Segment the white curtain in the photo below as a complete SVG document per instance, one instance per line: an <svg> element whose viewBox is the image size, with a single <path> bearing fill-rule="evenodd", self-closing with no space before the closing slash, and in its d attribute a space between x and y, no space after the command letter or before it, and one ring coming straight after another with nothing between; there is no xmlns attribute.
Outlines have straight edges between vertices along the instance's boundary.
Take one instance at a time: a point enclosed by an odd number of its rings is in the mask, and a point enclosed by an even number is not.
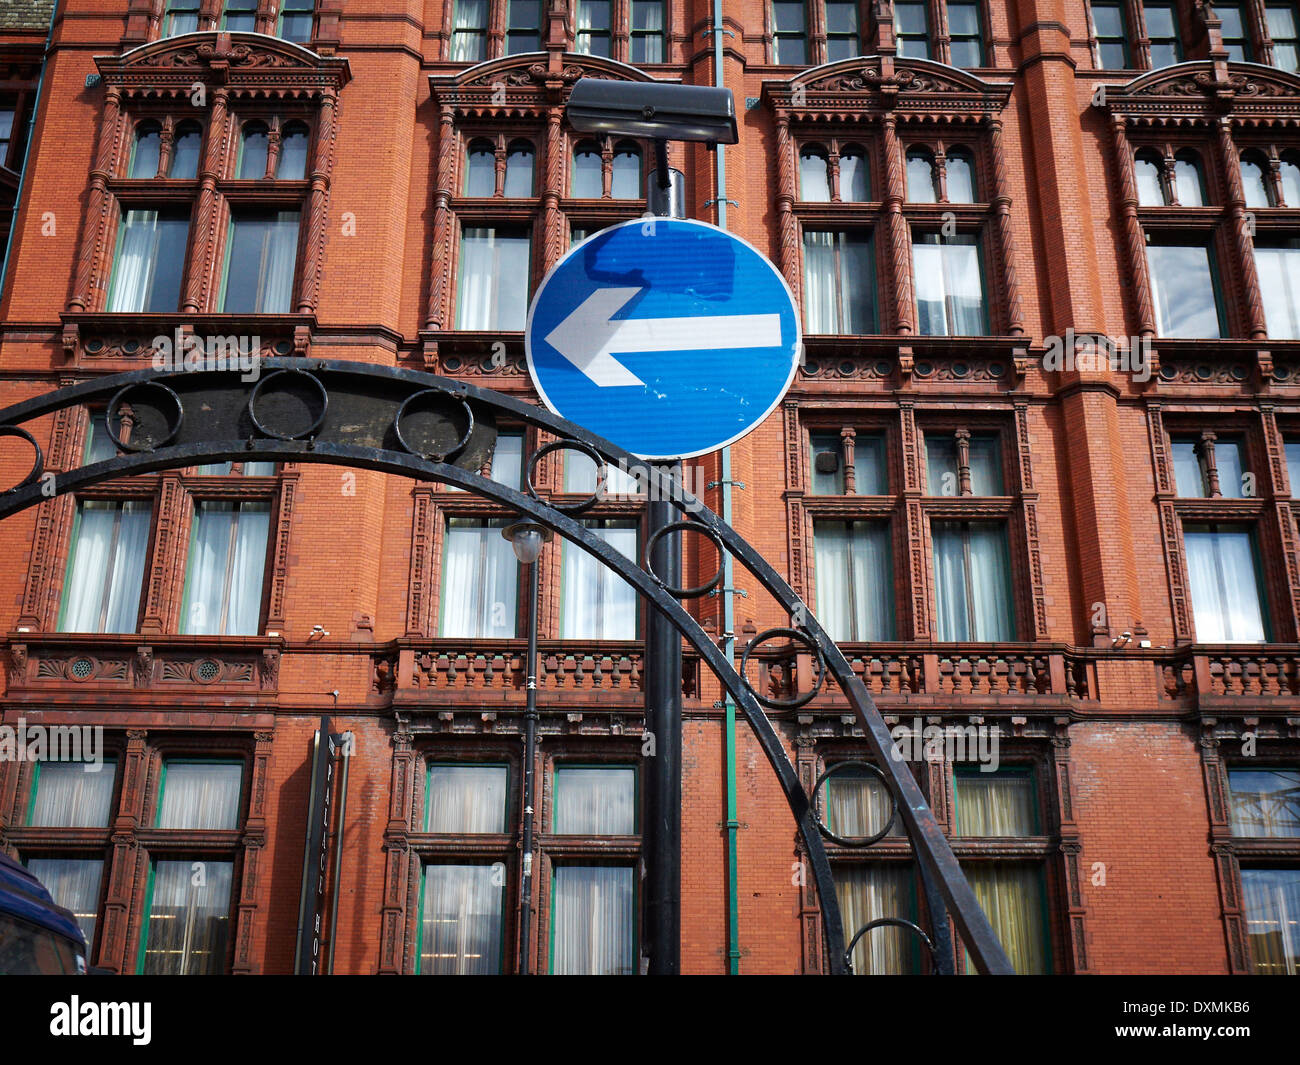
<svg viewBox="0 0 1300 1065"><path fill-rule="evenodd" d="M1011 595L1011 582L1005 528L994 524L971 523L968 527L970 546L970 594L974 611L975 626L974 639L981 642L1002 642L1014 640L1015 636Z"/></svg>
<svg viewBox="0 0 1300 1065"><path fill-rule="evenodd" d="M1243 188L1244 197L1248 208L1267 208L1271 206L1266 188L1263 170L1259 163L1243 158L1240 163L1240 177Z"/></svg>
<svg viewBox="0 0 1300 1065"><path fill-rule="evenodd" d="M559 766L555 771L553 830L556 834L579 835L635 835L636 771L633 767L573 767Z"/></svg>
<svg viewBox="0 0 1300 1065"><path fill-rule="evenodd" d="M500 833L505 831L508 770L506 766L434 765L429 768L426 831L436 833Z"/></svg>
<svg viewBox="0 0 1300 1065"><path fill-rule="evenodd" d="M564 492L588 496L596 491L598 466L588 455L579 451L571 450L565 452L564 467ZM639 493L641 486L636 477L615 465L605 463L605 491L607 497L634 496Z"/></svg>
<svg viewBox="0 0 1300 1065"><path fill-rule="evenodd" d="M648 64L663 62L662 34L663 26L663 7L662 0L632 0L632 52L631 59L634 64Z"/></svg>
<svg viewBox="0 0 1300 1065"><path fill-rule="evenodd" d="M257 635L259 625L270 511L268 503L203 501L196 505L188 568L183 630L188 634Z"/></svg>
<svg viewBox="0 0 1300 1065"><path fill-rule="evenodd" d="M610 0L578 0L577 31L575 45L578 52L592 55L607 56L609 52Z"/></svg>
<svg viewBox="0 0 1300 1065"><path fill-rule="evenodd" d="M834 874L837 899L840 906L846 938L850 938L863 926L876 919L894 917L915 921L911 864L873 864L837 867ZM910 931L894 926L882 926L867 933L857 942L852 958L854 975L891 975L916 973L919 942Z"/></svg>
<svg viewBox="0 0 1300 1065"><path fill-rule="evenodd" d="M866 202L869 198L869 175L865 156L857 151L843 153L840 158L840 190L841 200L845 202Z"/></svg>
<svg viewBox="0 0 1300 1065"><path fill-rule="evenodd" d="M636 638L637 598L636 590L603 563L576 545L565 540L563 548L561 639L631 640ZM583 523L594 534L633 562L637 562L637 529L635 523L592 520Z"/></svg>
<svg viewBox="0 0 1300 1065"><path fill-rule="evenodd" d="M131 178L151 179L157 176L160 158L161 138L159 129L155 122L148 125L142 124L137 128L131 162Z"/></svg>
<svg viewBox="0 0 1300 1065"><path fill-rule="evenodd" d="M1247 931L1255 972L1260 975L1300 975L1300 869L1241 869L1241 875L1245 904Z"/></svg>
<svg viewBox="0 0 1300 1065"><path fill-rule="evenodd" d="M975 203L975 193L972 164L970 159L962 154L949 154L945 166L948 200L952 203Z"/></svg>
<svg viewBox="0 0 1300 1065"><path fill-rule="evenodd" d="M1293 339L1300 337L1300 248L1288 247L1267 247L1256 244L1255 255L1268 332L1270 338Z"/></svg>
<svg viewBox="0 0 1300 1065"><path fill-rule="evenodd" d="M71 561L64 593L60 631L123 633L136 631L150 525L151 507L147 502L119 502L86 500L79 504Z"/></svg>
<svg viewBox="0 0 1300 1065"><path fill-rule="evenodd" d="M174 36L198 31L198 12L196 7L189 7L190 3L197 4L197 0L183 0L178 4L168 6L169 15L165 36Z"/></svg>
<svg viewBox="0 0 1300 1065"><path fill-rule="evenodd" d="M862 838L874 835L882 829L890 816L892 808L887 788L873 773L859 769L843 769L825 781L825 824L836 835L846 838ZM900 818L895 818L887 835L895 836L904 834Z"/></svg>
<svg viewBox="0 0 1300 1065"><path fill-rule="evenodd" d="M1243 480L1244 470L1240 443L1232 440L1218 440L1215 445L1215 456L1221 494L1224 498L1242 498L1245 485Z"/></svg>
<svg viewBox="0 0 1300 1065"><path fill-rule="evenodd" d="M945 311L945 301L942 250L938 244L916 241L913 245L915 286L918 317L918 329L921 335L944 335L948 332Z"/></svg>
<svg viewBox="0 0 1300 1065"><path fill-rule="evenodd" d="M1048 953L1043 916L1042 869L1035 865L996 862L992 863L963 863L963 869L969 883L1015 970L1019 975L1048 973ZM975 972L973 964L967 959L967 972Z"/></svg>
<svg viewBox="0 0 1300 1065"><path fill-rule="evenodd" d="M265 270L260 288L260 297L257 309L259 313L273 314L288 313L292 311L292 296L299 231L299 212L295 210L278 211L269 225L268 244Z"/></svg>
<svg viewBox="0 0 1300 1065"><path fill-rule="evenodd" d="M29 823L34 826L65 827L104 827L109 824L116 765L114 760L106 760L96 767L93 763L43 762L39 765L37 785Z"/></svg>
<svg viewBox="0 0 1300 1065"><path fill-rule="evenodd" d="M1283 198L1288 206L1300 206L1300 167L1294 162L1283 160L1281 164L1281 179L1283 191Z"/></svg>
<svg viewBox="0 0 1300 1065"><path fill-rule="evenodd" d="M1218 338L1221 332L1208 247L1192 245L1148 244L1147 250L1153 302L1156 308L1159 335L1167 337L1200 338Z"/></svg>
<svg viewBox="0 0 1300 1065"><path fill-rule="evenodd" d="M829 179L828 161L824 155L817 151L804 151L800 157L800 198L806 202L829 202L831 198Z"/></svg>
<svg viewBox="0 0 1300 1065"><path fill-rule="evenodd" d="M975 434L969 439L969 462L972 494L976 496L994 496L1003 494L1002 469L998 439L995 435Z"/></svg>
<svg viewBox="0 0 1300 1065"><path fill-rule="evenodd" d="M1183 529L1197 642L1205 643L1264 642L1265 636L1262 608L1255 568L1254 553L1249 532L1245 530L1220 530L1213 527L1188 525Z"/></svg>
<svg viewBox="0 0 1300 1065"><path fill-rule="evenodd" d="M806 332L816 334L831 334L840 332L837 311L834 232L804 230L804 307Z"/></svg>
<svg viewBox="0 0 1300 1065"><path fill-rule="evenodd" d="M226 830L237 828L243 768L239 763L212 762L208 763L170 761L165 764L165 773L157 821L157 828L197 830L217 829Z"/></svg>
<svg viewBox="0 0 1300 1065"><path fill-rule="evenodd" d="M1006 837L1035 835L1036 829L1035 802L1033 779L1029 774L974 773L957 773L954 779L957 819L957 835L967 837Z"/></svg>
<svg viewBox="0 0 1300 1065"><path fill-rule="evenodd" d="M113 267L111 288L107 304L107 311L138 313L146 310L155 262L159 229L158 211L133 209L125 211L122 218L117 253Z"/></svg>
<svg viewBox="0 0 1300 1065"><path fill-rule="evenodd" d="M441 636L470 638L510 638L515 636L518 586L518 565L511 544L501 536L501 522L486 523L476 519L449 518L444 550Z"/></svg>
<svg viewBox="0 0 1300 1065"><path fill-rule="evenodd" d="M466 63L479 62L485 58L484 48L488 18L488 0L458 0L455 4L451 58L453 62Z"/></svg>
<svg viewBox="0 0 1300 1065"><path fill-rule="evenodd" d="M937 607L937 639L948 642L963 642L971 639L963 539L960 526L953 523L935 523L932 528L932 536Z"/></svg>
<svg viewBox="0 0 1300 1065"><path fill-rule="evenodd" d="M420 961L419 973L439 975L489 975L501 972L504 886L499 880L495 884L492 865L427 865L425 873Z"/></svg>
<svg viewBox="0 0 1300 1065"><path fill-rule="evenodd" d="M238 526L229 584L229 600L225 633L231 635L257 635L259 630L265 558L269 528L270 504L246 502L240 505Z"/></svg>
<svg viewBox="0 0 1300 1065"><path fill-rule="evenodd" d="M564 865L556 868L553 883L553 974L631 975L635 973L635 926L634 870L630 867L602 866L585 867Z"/></svg>
<svg viewBox="0 0 1300 1065"><path fill-rule="evenodd" d="M239 166L239 179L262 180L266 175L269 151L269 137L267 127L259 122L246 125L242 130Z"/></svg>
<svg viewBox="0 0 1300 1065"><path fill-rule="evenodd" d="M486 228L465 228L461 248L459 299L457 316L458 328L466 330L522 330L526 319L529 272L530 243L527 234Z"/></svg>
<svg viewBox="0 0 1300 1065"><path fill-rule="evenodd" d="M906 161L906 194L909 202L924 203L936 202L936 198L933 161L926 155L908 154Z"/></svg>
<svg viewBox="0 0 1300 1065"><path fill-rule="evenodd" d="M98 912L103 865L103 859L61 858L33 858L26 862L27 868L48 890L55 903L72 911L86 940L88 950L92 948L94 929Z"/></svg>
<svg viewBox="0 0 1300 1065"><path fill-rule="evenodd" d="M940 243L938 236L928 235L913 243L919 328L923 335L980 335L985 331L982 282L976 238L958 235Z"/></svg>
<svg viewBox="0 0 1300 1065"><path fill-rule="evenodd" d="M145 974L172 975L220 974L225 968L233 869L233 863L207 860L187 861L158 861L154 863L153 884L143 969Z"/></svg>
<svg viewBox="0 0 1300 1065"><path fill-rule="evenodd" d="M1300 837L1300 772L1284 770L1230 770L1229 777L1231 804L1230 817L1233 835L1245 837Z"/></svg>
<svg viewBox="0 0 1300 1065"><path fill-rule="evenodd" d="M1172 452L1174 465L1176 492L1180 497L1189 498L1203 497L1206 493L1203 472L1194 441L1173 441Z"/></svg>
<svg viewBox="0 0 1300 1065"><path fill-rule="evenodd" d="M946 434L942 436L928 432L923 435L923 446L925 452L928 494L932 496L954 496L960 493L959 468L955 437Z"/></svg>
<svg viewBox="0 0 1300 1065"><path fill-rule="evenodd" d="M891 556L888 524L884 522L817 522L814 531L815 565L817 592L817 616L835 641L873 641L895 639Z"/></svg>

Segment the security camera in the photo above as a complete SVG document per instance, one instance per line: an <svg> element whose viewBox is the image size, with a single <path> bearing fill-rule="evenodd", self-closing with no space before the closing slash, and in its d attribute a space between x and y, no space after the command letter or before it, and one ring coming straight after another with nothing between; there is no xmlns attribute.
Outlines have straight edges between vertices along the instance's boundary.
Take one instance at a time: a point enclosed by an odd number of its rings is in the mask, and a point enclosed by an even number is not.
<svg viewBox="0 0 1300 1065"><path fill-rule="evenodd" d="M677 84L620 82L583 77L574 83L566 109L567 120L578 132L651 138L659 140L707 142L713 144L735 144L739 139L732 92L728 88Z"/></svg>
<svg viewBox="0 0 1300 1065"><path fill-rule="evenodd" d="M1128 631L1124 631L1112 644L1112 649L1121 649L1127 646L1132 639L1132 633Z"/></svg>

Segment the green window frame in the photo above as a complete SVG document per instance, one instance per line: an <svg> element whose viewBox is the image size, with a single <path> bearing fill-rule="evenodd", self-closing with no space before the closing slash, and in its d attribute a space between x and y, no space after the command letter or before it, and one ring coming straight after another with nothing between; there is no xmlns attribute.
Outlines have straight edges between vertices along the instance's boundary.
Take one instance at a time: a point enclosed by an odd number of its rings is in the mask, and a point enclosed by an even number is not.
<svg viewBox="0 0 1300 1065"><path fill-rule="evenodd" d="M1161 2L1143 4L1143 14L1148 36L1152 70L1183 62L1183 54L1177 8L1171 0L1161 0Z"/></svg>
<svg viewBox="0 0 1300 1065"><path fill-rule="evenodd" d="M609 836L628 839L641 835L641 772L637 764L622 762L559 761L551 767L551 832L556 835L583 837L588 835ZM559 803L560 781L565 771L619 771L632 773L632 831L628 833L594 833L562 832L557 829L554 822Z"/></svg>
<svg viewBox="0 0 1300 1065"><path fill-rule="evenodd" d="M256 32L258 0L225 0L222 13L221 26L222 31L237 32Z"/></svg>
<svg viewBox="0 0 1300 1065"><path fill-rule="evenodd" d="M640 953L640 940L641 888L635 865L623 862L574 859L567 860L554 864L551 871L549 920L548 925L548 972L555 974L555 947L558 870L566 868L614 868L626 870L631 882L631 934L629 966L621 975L634 975Z"/></svg>
<svg viewBox="0 0 1300 1065"><path fill-rule="evenodd" d="M282 0L277 19L276 35L282 39L297 43L306 44L312 40L314 33L315 0Z"/></svg>
<svg viewBox="0 0 1300 1065"><path fill-rule="evenodd" d="M434 860L423 862L421 866L416 948L415 971L417 975L451 975L446 973L426 972L424 948L426 923L425 914L429 891L429 870L434 868L475 869L493 870L494 863L479 861ZM499 911L498 947L494 970L465 973L463 963L456 975L497 975L505 973L507 942L507 923L506 904L508 892L504 881L501 885L493 884L488 885L496 890L496 900ZM461 954L462 963L465 956Z"/></svg>
<svg viewBox="0 0 1300 1065"><path fill-rule="evenodd" d="M1129 29L1125 3L1112 0L1093 0L1091 7L1092 27L1097 43L1099 69L1133 69L1132 55L1129 45Z"/></svg>
<svg viewBox="0 0 1300 1065"><path fill-rule="evenodd" d="M480 834L475 832L442 832L429 827L432 813L433 787L435 772L442 769L485 769L500 770L502 774L501 828L486 830L482 834L498 835L510 832L510 806L512 775L510 762L480 761L458 761L433 759L426 765L424 809L422 824L424 831L431 834L452 835Z"/></svg>

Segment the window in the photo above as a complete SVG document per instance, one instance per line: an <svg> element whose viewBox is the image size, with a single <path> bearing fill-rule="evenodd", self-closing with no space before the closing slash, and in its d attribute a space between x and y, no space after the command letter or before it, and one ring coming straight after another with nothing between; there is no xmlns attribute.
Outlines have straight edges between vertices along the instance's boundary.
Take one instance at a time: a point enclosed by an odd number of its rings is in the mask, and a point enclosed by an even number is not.
<svg viewBox="0 0 1300 1065"><path fill-rule="evenodd" d="M156 827L163 829L206 830L235 830L238 825L243 766L237 762L222 762L169 760L164 763Z"/></svg>
<svg viewBox="0 0 1300 1065"><path fill-rule="evenodd" d="M1297 156L1293 153L1287 153L1282 158L1280 164L1280 174L1283 200L1286 206L1300 207L1300 165L1296 162Z"/></svg>
<svg viewBox="0 0 1300 1065"><path fill-rule="evenodd" d="M462 232L459 280L457 328L464 330L518 331L524 329L529 287L530 239L526 230L489 227L465 227Z"/></svg>
<svg viewBox="0 0 1300 1065"><path fill-rule="evenodd" d="M124 208L119 229L107 307L110 312L137 313L172 312L178 310L188 234L189 209L168 207L159 209Z"/></svg>
<svg viewBox="0 0 1300 1065"><path fill-rule="evenodd" d="M1193 150L1183 149L1176 154L1174 162L1174 183L1178 204L1182 206L1195 207L1205 206L1207 202L1204 178L1198 154Z"/></svg>
<svg viewBox="0 0 1300 1065"><path fill-rule="evenodd" d="M99 411L91 414L88 425L82 463L86 465L111 459L117 456L119 451L108 432L105 412Z"/></svg>
<svg viewBox="0 0 1300 1065"><path fill-rule="evenodd" d="M602 162L599 148L595 142L585 141L578 144L574 150L571 186L571 197L576 198L596 199L602 197Z"/></svg>
<svg viewBox="0 0 1300 1065"><path fill-rule="evenodd" d="M260 630L263 581L271 506L268 502L196 501L185 587L182 630L186 634L256 635Z"/></svg>
<svg viewBox="0 0 1300 1065"><path fill-rule="evenodd" d="M129 172L132 179L146 179L153 178L159 174L161 155L161 127L156 121L140 122L136 127Z"/></svg>
<svg viewBox="0 0 1300 1065"><path fill-rule="evenodd" d="M1294 72L1300 69L1300 35L1297 31L1297 22L1293 5L1289 3L1283 4L1265 4L1265 13L1268 32L1273 44L1273 64L1282 69Z"/></svg>
<svg viewBox="0 0 1300 1065"><path fill-rule="evenodd" d="M1292 498L1300 498L1300 441L1294 440L1287 440L1284 445L1285 455Z"/></svg>
<svg viewBox="0 0 1300 1065"><path fill-rule="evenodd" d="M829 166L824 149L817 146L806 146L800 152L800 182L801 198L807 202L830 202L831 198L829 170Z"/></svg>
<svg viewBox="0 0 1300 1065"><path fill-rule="evenodd" d="M847 459L847 446L842 434L818 434L812 434L810 447L812 462L810 492L817 495L885 495L888 491L884 437L877 434L854 434L851 464Z"/></svg>
<svg viewBox="0 0 1300 1065"><path fill-rule="evenodd" d="M879 778L866 769L849 766L836 771L824 781L825 805L824 823L832 833L846 839L863 839L874 835L882 830L892 810L888 789ZM906 834L899 817L895 817L887 835L900 837Z"/></svg>
<svg viewBox="0 0 1300 1065"><path fill-rule="evenodd" d="M116 765L115 761L107 760L98 766L93 763L48 761L37 763L28 820L28 826L68 828L91 827L108 827L111 817Z"/></svg>
<svg viewBox="0 0 1300 1065"><path fill-rule="evenodd" d="M1144 14L1150 45L1151 64L1154 69L1182 62L1182 56L1175 10L1172 3L1146 4L1144 6Z"/></svg>
<svg viewBox="0 0 1300 1065"><path fill-rule="evenodd" d="M928 37L928 22L927 3L906 0L894 4L894 28L898 57L929 59L930 55Z"/></svg>
<svg viewBox="0 0 1300 1065"><path fill-rule="evenodd" d="M827 61L832 62L855 57L861 54L856 0L825 0L825 8Z"/></svg>
<svg viewBox="0 0 1300 1065"><path fill-rule="evenodd" d="M136 631L151 520L151 508L149 502L83 500L78 502L58 627L61 632L88 632L111 633Z"/></svg>
<svg viewBox="0 0 1300 1065"><path fill-rule="evenodd" d="M924 433L923 440L925 448L928 492L932 496L1001 496L1004 492L999 437L994 433L972 433L962 430L955 433Z"/></svg>
<svg viewBox="0 0 1300 1065"><path fill-rule="evenodd" d="M1262 155L1256 152L1247 152L1242 155L1240 162L1240 172L1246 206L1252 208L1266 208L1273 205L1265 177L1268 165Z"/></svg>
<svg viewBox="0 0 1300 1065"><path fill-rule="evenodd" d="M612 570L581 548L566 540L562 547L562 568L561 639L578 639L633 640L637 633L637 592ZM586 527L633 562L637 560L638 529L635 521L591 519L583 522Z"/></svg>
<svg viewBox="0 0 1300 1065"><path fill-rule="evenodd" d="M1047 930L1042 864L1034 861L963 861L963 870L1017 974L1050 973L1050 949ZM956 836L964 838L992 838L1033 836L1038 834L1033 775L1023 772L1005 771L988 774L977 772L958 772L954 776L954 797ZM967 972L975 971L968 959Z"/></svg>
<svg viewBox="0 0 1300 1065"><path fill-rule="evenodd" d="M839 172L839 188L841 200L845 202L867 202L870 198L870 186L866 155L861 148L850 146L841 152Z"/></svg>
<svg viewBox="0 0 1300 1065"><path fill-rule="evenodd" d="M309 130L305 123L291 122L283 127L275 177L280 180L303 180L306 176L309 139Z"/></svg>
<svg viewBox="0 0 1300 1065"><path fill-rule="evenodd" d="M630 63L635 64L654 64L664 62L664 0L631 0Z"/></svg>
<svg viewBox="0 0 1300 1065"><path fill-rule="evenodd" d="M247 477L259 477L274 476L276 472L276 462L243 462L237 470L234 462L206 464L194 468L194 473L198 476L228 476L237 472Z"/></svg>
<svg viewBox="0 0 1300 1065"><path fill-rule="evenodd" d="M862 233L804 230L804 307L806 332L813 333L859 335L877 332L873 242L869 234Z"/></svg>
<svg viewBox="0 0 1300 1065"><path fill-rule="evenodd" d="M48 890L55 903L72 911L90 950L94 943L94 932L99 910L104 862L102 858L30 858L25 863L28 869Z"/></svg>
<svg viewBox="0 0 1300 1065"><path fill-rule="evenodd" d="M177 125L174 133L171 162L168 176L173 179L193 180L197 175L202 143L202 128L196 121L183 121Z"/></svg>
<svg viewBox="0 0 1300 1065"><path fill-rule="evenodd" d="M896 638L889 525L887 521L819 521L814 524L814 538L818 617L833 639L840 642L892 640Z"/></svg>
<svg viewBox="0 0 1300 1065"><path fill-rule="evenodd" d="M529 141L515 140L510 143L507 154L504 190L504 195L509 198L526 198L534 195L534 147Z"/></svg>
<svg viewBox="0 0 1300 1065"><path fill-rule="evenodd" d="M585 453L575 450L564 452L564 480L563 491L568 494L589 496L597 492L599 470L596 463ZM635 466L626 471L610 463L604 463L604 497L634 497L641 493L641 483L634 474Z"/></svg>
<svg viewBox="0 0 1300 1065"><path fill-rule="evenodd" d="M267 176L269 153L269 135L267 125L261 122L247 122L242 129L238 178L259 180Z"/></svg>
<svg viewBox="0 0 1300 1065"><path fill-rule="evenodd" d="M16 115L14 107L7 104L0 105L0 164L15 169L10 164L10 156L14 133L14 127Z"/></svg>
<svg viewBox="0 0 1300 1065"><path fill-rule="evenodd" d="M222 298L222 310L226 313L284 314L291 312L298 245L300 212L296 209L258 210L240 208L232 211Z"/></svg>
<svg viewBox="0 0 1300 1065"><path fill-rule="evenodd" d="M1300 975L1300 869L1278 869L1246 868L1241 870L1241 875L1248 940L1255 973L1259 975Z"/></svg>
<svg viewBox="0 0 1300 1065"><path fill-rule="evenodd" d="M555 768L553 830L558 835L610 836L636 834L637 769L629 766L610 766L594 767L562 765Z"/></svg>
<svg viewBox="0 0 1300 1065"><path fill-rule="evenodd" d="M805 12L803 0L772 0L774 63L781 65L803 65L808 62Z"/></svg>
<svg viewBox="0 0 1300 1065"><path fill-rule="evenodd" d="M467 152L467 162L464 195L468 197L489 197L495 195L495 155L492 144L488 141L479 139L470 143Z"/></svg>
<svg viewBox="0 0 1300 1065"><path fill-rule="evenodd" d="M977 3L949 1L947 7L948 26L950 35L950 64L957 67L976 68L984 65L979 8Z"/></svg>
<svg viewBox="0 0 1300 1065"><path fill-rule="evenodd" d="M1230 797L1230 818L1233 835L1240 837L1271 837L1300 838L1300 771L1281 769L1229 769L1228 774Z"/></svg>
<svg viewBox="0 0 1300 1065"><path fill-rule="evenodd" d="M1300 338L1300 238L1279 239L1259 239L1254 242L1256 264L1268 333L1271 338L1288 339Z"/></svg>
<svg viewBox="0 0 1300 1065"><path fill-rule="evenodd" d="M1242 441L1230 439L1217 439L1214 434L1205 434L1199 438L1174 438L1171 443L1177 493L1182 498L1242 498L1245 493L1245 474Z"/></svg>
<svg viewBox="0 0 1300 1065"><path fill-rule="evenodd" d="M255 32L256 30L258 0L225 0L221 29L226 31Z"/></svg>
<svg viewBox="0 0 1300 1065"><path fill-rule="evenodd" d="M282 0L279 17L278 36L291 42L306 43L311 40L313 33L314 9L314 0Z"/></svg>
<svg viewBox="0 0 1300 1065"><path fill-rule="evenodd" d="M577 30L575 36L575 51L582 54L607 57L610 55L611 0L577 0Z"/></svg>
<svg viewBox="0 0 1300 1065"><path fill-rule="evenodd" d="M1149 241L1147 249L1153 299L1156 309L1158 334L1165 337L1216 338L1221 336L1220 313L1210 247L1206 244L1180 244L1166 238Z"/></svg>
<svg viewBox="0 0 1300 1065"><path fill-rule="evenodd" d="M1167 203L1161 175L1162 165L1160 158L1156 153L1144 150L1135 155L1134 170L1139 202L1140 206L1163 206Z"/></svg>
<svg viewBox="0 0 1300 1065"><path fill-rule="evenodd" d="M1222 41L1227 52L1229 61L1240 62L1251 62L1252 54L1246 20L1242 6L1221 3L1214 5L1213 10L1220 20Z"/></svg>
<svg viewBox="0 0 1300 1065"><path fill-rule="evenodd" d="M642 197L641 157L639 148L629 142L620 142L615 148L612 163L612 179L611 196L616 199L636 199Z"/></svg>
<svg viewBox="0 0 1300 1065"><path fill-rule="evenodd" d="M1126 22L1123 3L1110 2L1093 2L1091 6L1093 25L1097 42L1098 64L1101 69L1126 70L1131 67L1128 51Z"/></svg>
<svg viewBox="0 0 1300 1065"><path fill-rule="evenodd" d="M518 564L510 544L501 534L505 521L450 517L447 524L444 552L440 635L471 638L513 638L516 633L518 581Z"/></svg>
<svg viewBox="0 0 1300 1065"><path fill-rule="evenodd" d="M168 37L197 31L199 27L199 15L200 5L199 0L170 0L167 6L164 21L163 37Z"/></svg>
<svg viewBox="0 0 1300 1065"><path fill-rule="evenodd" d="M453 19L453 28L451 46L451 58L453 62L475 63L483 61L486 57L486 49L489 8L489 0L456 0Z"/></svg>
<svg viewBox="0 0 1300 1065"><path fill-rule="evenodd" d="M425 831L446 834L501 833L506 832L507 812L506 808L509 771L506 765L431 764L428 768Z"/></svg>
<svg viewBox="0 0 1300 1065"><path fill-rule="evenodd" d="M506 54L510 55L538 51L541 46L541 0L508 0L507 13Z"/></svg>
<svg viewBox="0 0 1300 1065"><path fill-rule="evenodd" d="M847 936L870 922L885 917L901 917L916 923L918 919L915 888L910 863L875 863L858 865L835 865L834 870L836 894ZM870 931L858 941L851 958L854 975L914 974L920 972L918 944L913 934L899 927L883 926Z"/></svg>
<svg viewBox="0 0 1300 1065"><path fill-rule="evenodd" d="M1187 523L1183 529L1197 643L1264 642L1267 638L1265 629L1262 592L1260 586L1253 538L1249 529L1228 525Z"/></svg>
<svg viewBox="0 0 1300 1065"><path fill-rule="evenodd" d="M998 523L933 521L931 526L938 614L937 639L950 642L1003 642L1015 639L1015 632L1006 528Z"/></svg>
<svg viewBox="0 0 1300 1065"><path fill-rule="evenodd" d="M923 335L980 335L986 332L983 290L977 236L961 234L946 238L937 232L913 237L913 255L919 332Z"/></svg>
<svg viewBox="0 0 1300 1065"><path fill-rule="evenodd" d="M491 479L514 488L523 488L524 452L524 436L521 432L501 431L498 435L488 475ZM442 485L445 492L463 492L460 488L450 485Z"/></svg>
<svg viewBox="0 0 1300 1065"><path fill-rule="evenodd" d="M922 203L937 203L938 196L933 159L929 152L912 150L907 153L906 164L906 174L907 198L909 202Z"/></svg>

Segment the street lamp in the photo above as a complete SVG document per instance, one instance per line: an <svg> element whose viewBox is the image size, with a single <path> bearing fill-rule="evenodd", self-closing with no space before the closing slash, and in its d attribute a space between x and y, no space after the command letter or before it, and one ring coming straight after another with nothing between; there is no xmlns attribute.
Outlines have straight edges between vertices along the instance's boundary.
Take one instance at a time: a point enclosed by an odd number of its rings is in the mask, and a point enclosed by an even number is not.
<svg viewBox="0 0 1300 1065"><path fill-rule="evenodd" d="M534 825L536 740L538 717L536 702L536 675L539 586L539 560L544 544L552 539L553 531L536 522L522 519L502 529L502 536L509 541L519 562L530 567L528 616L527 621L526 690L522 865L519 931L518 972L526 976L529 971L529 940L530 934Z"/></svg>

